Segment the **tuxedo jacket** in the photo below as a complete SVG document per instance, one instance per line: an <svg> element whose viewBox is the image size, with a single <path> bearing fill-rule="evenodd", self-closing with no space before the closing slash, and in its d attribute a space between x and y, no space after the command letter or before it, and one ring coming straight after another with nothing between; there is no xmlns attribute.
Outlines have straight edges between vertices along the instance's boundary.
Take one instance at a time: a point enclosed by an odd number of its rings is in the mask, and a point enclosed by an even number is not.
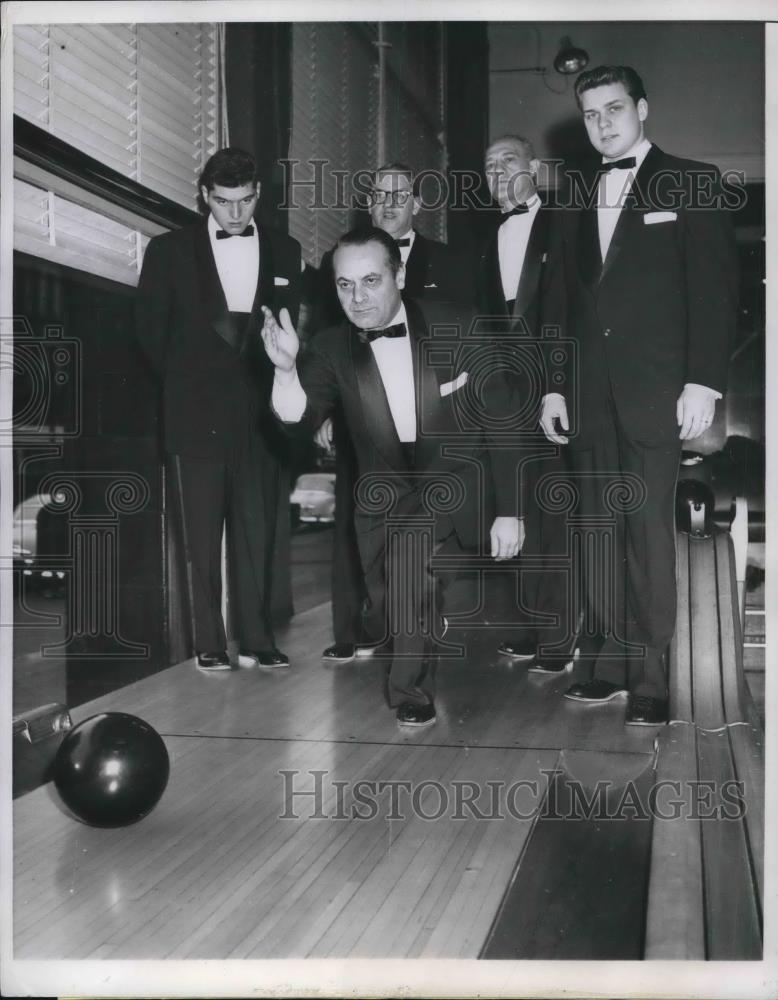
<svg viewBox="0 0 778 1000"><path fill-rule="evenodd" d="M285 234L269 230L257 223L260 263L256 293L240 351L234 346L237 335L216 268L205 218L193 225L152 238L146 250L137 293L137 337L161 384L163 411L163 438L166 451L219 460L229 457L238 433L263 429L270 436L278 432L269 405L273 371L261 342L262 304L277 313L286 306L296 323L300 298L301 261L299 244Z"/></svg>
<svg viewBox="0 0 778 1000"><path fill-rule="evenodd" d="M413 245L406 264L404 294L410 298L424 302L448 302L471 308L475 301L474 284L471 265L466 256L451 248L416 233ZM323 256L319 271L318 303L315 312L315 328L319 330L341 323L343 315L335 287L331 249Z"/></svg>
<svg viewBox="0 0 778 1000"><path fill-rule="evenodd" d="M640 167L619 218L604 263L601 259L596 211L598 164L593 164L572 178L571 207L556 211L543 304L543 323L559 326L567 344L560 344L567 359L548 388L566 396L573 448L590 446L612 419L611 406L624 433L634 441L652 445L677 441L676 403L685 383L698 383L725 392L730 348L735 329L737 298L737 266L729 214L717 201L722 194L719 174L715 166L672 157L653 145Z"/></svg>
<svg viewBox="0 0 778 1000"><path fill-rule="evenodd" d="M498 255L498 234L502 215L496 216L479 250L476 269L476 294L478 311L482 316L508 318L507 331L519 331L525 323L527 332L536 336L540 334L541 298L542 278L550 250L552 211L542 204L536 214L532 227L518 284L513 295L513 307L509 310L503 288ZM494 324L495 329L506 330L506 323Z"/></svg>
<svg viewBox="0 0 778 1000"><path fill-rule="evenodd" d="M373 490L358 486L355 520L364 568L382 551L386 513L418 512L422 492L437 475L453 492L450 516L461 544L467 548L480 548L495 515L516 516L520 513L516 454L506 446L497 423L517 407L510 385L498 374L486 380L479 391L480 399L472 397L474 378L465 380L483 364L483 343L468 343L471 316L446 303L421 305L407 299L406 310L412 347L417 417L417 438L414 469L408 469L372 348L347 321L318 334L300 364L300 379L309 401L303 421L315 427L339 404L352 440L360 478L376 474L394 496L391 512L381 507L381 497L386 495L376 484ZM432 328L440 323L446 326L446 336L432 335ZM367 498L369 492L375 498L376 506ZM494 429L487 427L493 417Z"/></svg>

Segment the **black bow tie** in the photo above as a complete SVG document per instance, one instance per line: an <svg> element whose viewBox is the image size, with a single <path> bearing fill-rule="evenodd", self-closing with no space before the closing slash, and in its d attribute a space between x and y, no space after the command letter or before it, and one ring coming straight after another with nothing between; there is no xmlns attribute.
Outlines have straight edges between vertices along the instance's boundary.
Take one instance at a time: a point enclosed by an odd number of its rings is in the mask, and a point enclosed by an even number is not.
<svg viewBox="0 0 778 1000"><path fill-rule="evenodd" d="M369 343L381 337L396 338L400 338L406 336L407 331L405 323L399 323L383 329L375 330L362 330L358 328L354 328L362 340Z"/></svg>
<svg viewBox="0 0 778 1000"><path fill-rule="evenodd" d="M525 204L520 204L511 209L510 211L502 214L500 220L500 225L513 216L526 214L529 210L528 206Z"/></svg>
<svg viewBox="0 0 778 1000"><path fill-rule="evenodd" d="M398 247L409 247L411 244L411 240L409 236L405 238L395 240Z"/></svg>
<svg viewBox="0 0 778 1000"><path fill-rule="evenodd" d="M636 167L636 159L633 155L632 157L626 157L615 161L603 162L600 167L600 172L607 172L613 169L628 169Z"/></svg>
<svg viewBox="0 0 778 1000"><path fill-rule="evenodd" d="M220 229L216 231L216 239L221 240L228 239L236 235L242 237L249 237L254 235L254 229L253 225L249 225L239 234L230 233Z"/></svg>

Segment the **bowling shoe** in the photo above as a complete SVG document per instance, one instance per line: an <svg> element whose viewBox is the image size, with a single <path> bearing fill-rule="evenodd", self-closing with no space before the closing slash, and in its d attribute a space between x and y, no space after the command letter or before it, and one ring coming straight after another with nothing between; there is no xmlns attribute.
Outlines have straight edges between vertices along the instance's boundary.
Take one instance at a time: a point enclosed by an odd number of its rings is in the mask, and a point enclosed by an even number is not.
<svg viewBox="0 0 778 1000"><path fill-rule="evenodd" d="M256 666L268 668L275 668L289 665L289 660L288 656L277 649L273 649L256 651L250 650L240 650L239 657L239 665L242 667L252 667Z"/></svg>
<svg viewBox="0 0 778 1000"><path fill-rule="evenodd" d="M398 724L402 727L410 727L419 728L434 725L436 721L436 712L434 704L432 702L422 705L414 703L405 702L400 704L397 710L397 718Z"/></svg>
<svg viewBox="0 0 778 1000"><path fill-rule="evenodd" d="M562 656L544 656L538 655L528 669L528 673L549 674L560 674L568 671L572 669L574 664L574 655Z"/></svg>
<svg viewBox="0 0 778 1000"><path fill-rule="evenodd" d="M537 640L535 636L521 636L504 641L498 648L499 653L512 659L521 662L535 659L537 652Z"/></svg>
<svg viewBox="0 0 778 1000"><path fill-rule="evenodd" d="M669 719L669 710L667 700L644 695L632 694L629 699L626 713L625 724L636 726L659 726L667 724Z"/></svg>
<svg viewBox="0 0 778 1000"><path fill-rule="evenodd" d="M353 661L356 655L356 648L354 644L350 643L335 643L324 650L322 654L322 659L328 662L335 662L344 663Z"/></svg>
<svg viewBox="0 0 778 1000"><path fill-rule="evenodd" d="M197 665L198 669L211 672L231 670L231 664L226 651L215 651L213 652L203 652L197 654Z"/></svg>
<svg viewBox="0 0 778 1000"><path fill-rule="evenodd" d="M565 698L582 703L595 704L604 704L618 697L627 695L626 689L610 682L598 679L594 679L587 682L573 684L564 694Z"/></svg>

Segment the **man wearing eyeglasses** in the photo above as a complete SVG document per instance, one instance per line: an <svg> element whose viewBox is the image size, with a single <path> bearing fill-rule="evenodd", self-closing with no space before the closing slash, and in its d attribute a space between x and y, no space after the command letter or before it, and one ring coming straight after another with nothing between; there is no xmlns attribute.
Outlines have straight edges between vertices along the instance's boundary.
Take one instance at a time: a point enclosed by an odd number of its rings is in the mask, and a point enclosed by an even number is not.
<svg viewBox="0 0 778 1000"><path fill-rule="evenodd" d="M451 248L427 238L412 227L423 206L420 187L410 167L401 163L391 163L377 169L370 197L370 215L373 225L394 238L399 247L406 274L405 295L414 299L451 301L471 305L473 297L470 269L463 257Z"/></svg>
<svg viewBox="0 0 778 1000"><path fill-rule="evenodd" d="M471 270L465 256L418 233L412 226L422 208L422 199L412 169L403 163L394 162L380 167L374 174L369 210L372 224L396 241L405 270L404 296L423 302L444 301L470 307L474 300ZM371 637L362 634L362 607L367 595L360 562L354 525L354 492L356 463L350 438L336 412L335 419L327 419L317 433L316 440L321 447L328 449L334 444L337 458L336 475L336 513L332 591L334 643L323 651L324 662L343 663L372 653ZM331 252L322 258L317 330L342 322L343 313L336 295Z"/></svg>

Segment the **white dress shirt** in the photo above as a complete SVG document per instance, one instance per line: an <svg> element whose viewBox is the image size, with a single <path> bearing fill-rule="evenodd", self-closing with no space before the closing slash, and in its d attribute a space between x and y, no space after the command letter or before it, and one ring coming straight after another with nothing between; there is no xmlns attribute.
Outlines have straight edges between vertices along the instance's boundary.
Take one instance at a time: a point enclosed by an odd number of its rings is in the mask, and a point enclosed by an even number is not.
<svg viewBox="0 0 778 1000"><path fill-rule="evenodd" d="M405 307L402 303L395 315L386 326L406 323L406 333L404 337L391 338L381 337L369 343L379 371L399 440L404 443L416 442L416 399L411 341L408 331ZM307 402L307 397L296 373L293 380L284 386L275 377L272 393L272 406L281 420L288 423L295 423L302 418Z"/></svg>
<svg viewBox="0 0 778 1000"><path fill-rule="evenodd" d="M631 156L635 157L636 163L634 168L614 168L601 176L599 182L597 210L599 240L602 260L605 260L623 205L634 181L634 177L651 148L651 142L644 137L630 149L618 157L603 157L603 163ZM716 401L722 398L721 393L707 386L687 382L684 387L699 388L711 394ZM554 398L565 399L560 393L547 393L543 400Z"/></svg>
<svg viewBox="0 0 778 1000"><path fill-rule="evenodd" d="M605 260L623 205L634 181L635 176L651 147L651 143L645 137L621 156L609 158L603 157L602 163L634 156L637 163L634 168L615 168L601 175L599 183L597 216L601 258Z"/></svg>
<svg viewBox="0 0 778 1000"><path fill-rule="evenodd" d="M409 239L410 243L406 246L399 247L400 252L403 265L407 265L408 259L412 250L416 235L415 230L411 229L408 232L395 238L396 240L405 239Z"/></svg>
<svg viewBox="0 0 778 1000"><path fill-rule="evenodd" d="M259 243L256 224L252 236L231 236L227 239L217 239L216 234L220 228L213 215L209 215L207 224L210 241L221 285L230 311L249 313L252 309L259 278Z"/></svg>
<svg viewBox="0 0 778 1000"><path fill-rule="evenodd" d="M515 299L522 271L533 224L541 204L539 196L536 194L527 201L528 212L522 214L508 217L498 228L498 257L503 291L506 302Z"/></svg>

